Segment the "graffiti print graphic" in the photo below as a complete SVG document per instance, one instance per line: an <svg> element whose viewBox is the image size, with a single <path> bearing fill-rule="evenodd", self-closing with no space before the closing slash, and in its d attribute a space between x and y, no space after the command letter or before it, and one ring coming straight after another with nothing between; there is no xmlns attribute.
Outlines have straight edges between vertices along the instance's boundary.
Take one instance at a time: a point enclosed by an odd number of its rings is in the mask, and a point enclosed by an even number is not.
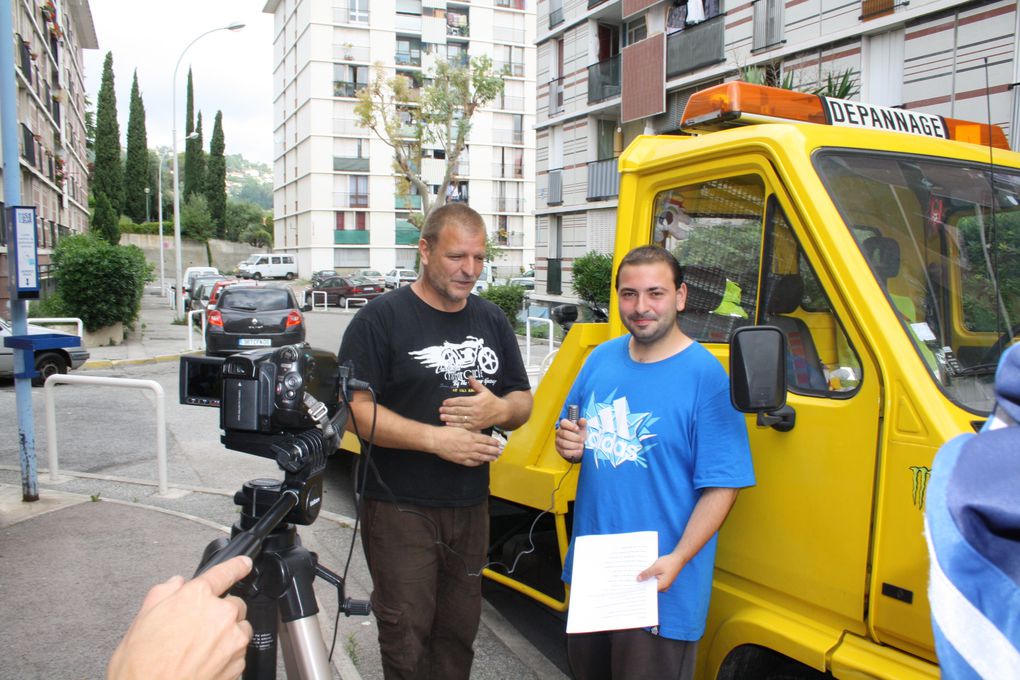
<svg viewBox="0 0 1020 680"><path fill-rule="evenodd" d="M647 467L647 453L656 446L655 435L648 428L659 420L651 413L631 413L626 397L614 398L616 394L615 390L603 401L596 401L594 394L589 399L584 411L588 430L585 446L593 451L596 468L608 464L615 468L630 461L642 467Z"/></svg>
<svg viewBox="0 0 1020 680"><path fill-rule="evenodd" d="M468 335L463 343L453 343L446 341L441 345L429 347L408 353L426 367L434 369L437 374L442 374L454 389L467 386L469 376L473 376L487 386L496 383L495 379L490 377L499 370L499 360L495 351L485 345L484 339Z"/></svg>

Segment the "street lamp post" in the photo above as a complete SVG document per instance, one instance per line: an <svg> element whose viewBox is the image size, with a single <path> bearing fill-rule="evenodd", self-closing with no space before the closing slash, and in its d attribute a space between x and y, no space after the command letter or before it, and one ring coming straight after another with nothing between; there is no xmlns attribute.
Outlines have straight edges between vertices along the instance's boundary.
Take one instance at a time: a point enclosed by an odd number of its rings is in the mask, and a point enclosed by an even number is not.
<svg viewBox="0 0 1020 680"><path fill-rule="evenodd" d="M144 186L144 191L146 198L146 221L148 224L151 220L150 215L150 189L147 185L145 188Z"/></svg>
<svg viewBox="0 0 1020 680"><path fill-rule="evenodd" d="M175 317L178 321L183 319L183 307L182 303L183 293L180 212L179 177L176 125L176 82L178 69L185 54L192 45L206 35L221 30L237 31L243 28L245 24L238 22L233 22L229 25L212 29L201 34L191 41L180 54L173 73L172 90L172 110L173 122L172 137L173 171L174 234L175 250L175 290L174 299Z"/></svg>

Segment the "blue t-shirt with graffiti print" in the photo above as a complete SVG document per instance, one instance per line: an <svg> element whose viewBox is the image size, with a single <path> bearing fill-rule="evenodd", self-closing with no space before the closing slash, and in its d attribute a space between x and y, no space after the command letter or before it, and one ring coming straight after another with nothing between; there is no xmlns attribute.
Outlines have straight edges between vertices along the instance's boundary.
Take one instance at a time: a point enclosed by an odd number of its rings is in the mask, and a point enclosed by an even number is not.
<svg viewBox="0 0 1020 680"><path fill-rule="evenodd" d="M654 363L639 363L629 357L629 334L595 347L581 370L563 406L577 404L587 423L587 437L579 477L573 524L573 536L657 530L660 556L674 550L703 488L742 488L755 484L745 419L730 403L728 378L719 361L697 342L672 357ZM667 592L658 594L659 635L677 640L698 640L704 633L717 540L714 536L686 566ZM573 543L564 565L563 580L570 583Z"/></svg>

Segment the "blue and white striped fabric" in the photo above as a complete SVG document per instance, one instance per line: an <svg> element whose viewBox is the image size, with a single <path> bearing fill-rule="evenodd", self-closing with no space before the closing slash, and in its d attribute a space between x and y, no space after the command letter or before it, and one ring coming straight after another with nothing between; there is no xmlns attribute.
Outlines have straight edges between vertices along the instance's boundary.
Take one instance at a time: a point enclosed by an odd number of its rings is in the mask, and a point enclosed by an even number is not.
<svg viewBox="0 0 1020 680"><path fill-rule="evenodd" d="M950 680L975 678L996 679L1020 678L1020 429L1016 417L1020 412L1020 349L1014 347L1002 357L996 376L997 409L986 428L979 435L962 435L946 443L936 456L928 491L925 520L931 567L929 591L936 647L943 678Z"/></svg>

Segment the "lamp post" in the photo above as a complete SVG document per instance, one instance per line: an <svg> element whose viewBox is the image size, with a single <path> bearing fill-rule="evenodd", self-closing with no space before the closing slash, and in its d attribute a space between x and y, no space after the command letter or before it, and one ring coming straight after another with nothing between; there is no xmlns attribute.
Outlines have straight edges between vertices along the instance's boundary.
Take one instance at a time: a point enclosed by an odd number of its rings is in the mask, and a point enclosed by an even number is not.
<svg viewBox="0 0 1020 680"><path fill-rule="evenodd" d="M150 216L150 189L147 185L145 188L144 186L144 191L146 198L146 222L148 223L151 221Z"/></svg>
<svg viewBox="0 0 1020 680"><path fill-rule="evenodd" d="M172 137L173 171L174 234L176 275L174 301L175 317L178 321L183 319L183 307L181 303L183 296L182 265L180 215L179 180L179 164L177 150L176 117L176 81L178 69L184 56L193 44L206 35L221 30L237 31L243 28L245 24L238 22L233 22L229 25L212 29L199 35L188 44L181 53L174 68L172 84L172 112L173 120Z"/></svg>

